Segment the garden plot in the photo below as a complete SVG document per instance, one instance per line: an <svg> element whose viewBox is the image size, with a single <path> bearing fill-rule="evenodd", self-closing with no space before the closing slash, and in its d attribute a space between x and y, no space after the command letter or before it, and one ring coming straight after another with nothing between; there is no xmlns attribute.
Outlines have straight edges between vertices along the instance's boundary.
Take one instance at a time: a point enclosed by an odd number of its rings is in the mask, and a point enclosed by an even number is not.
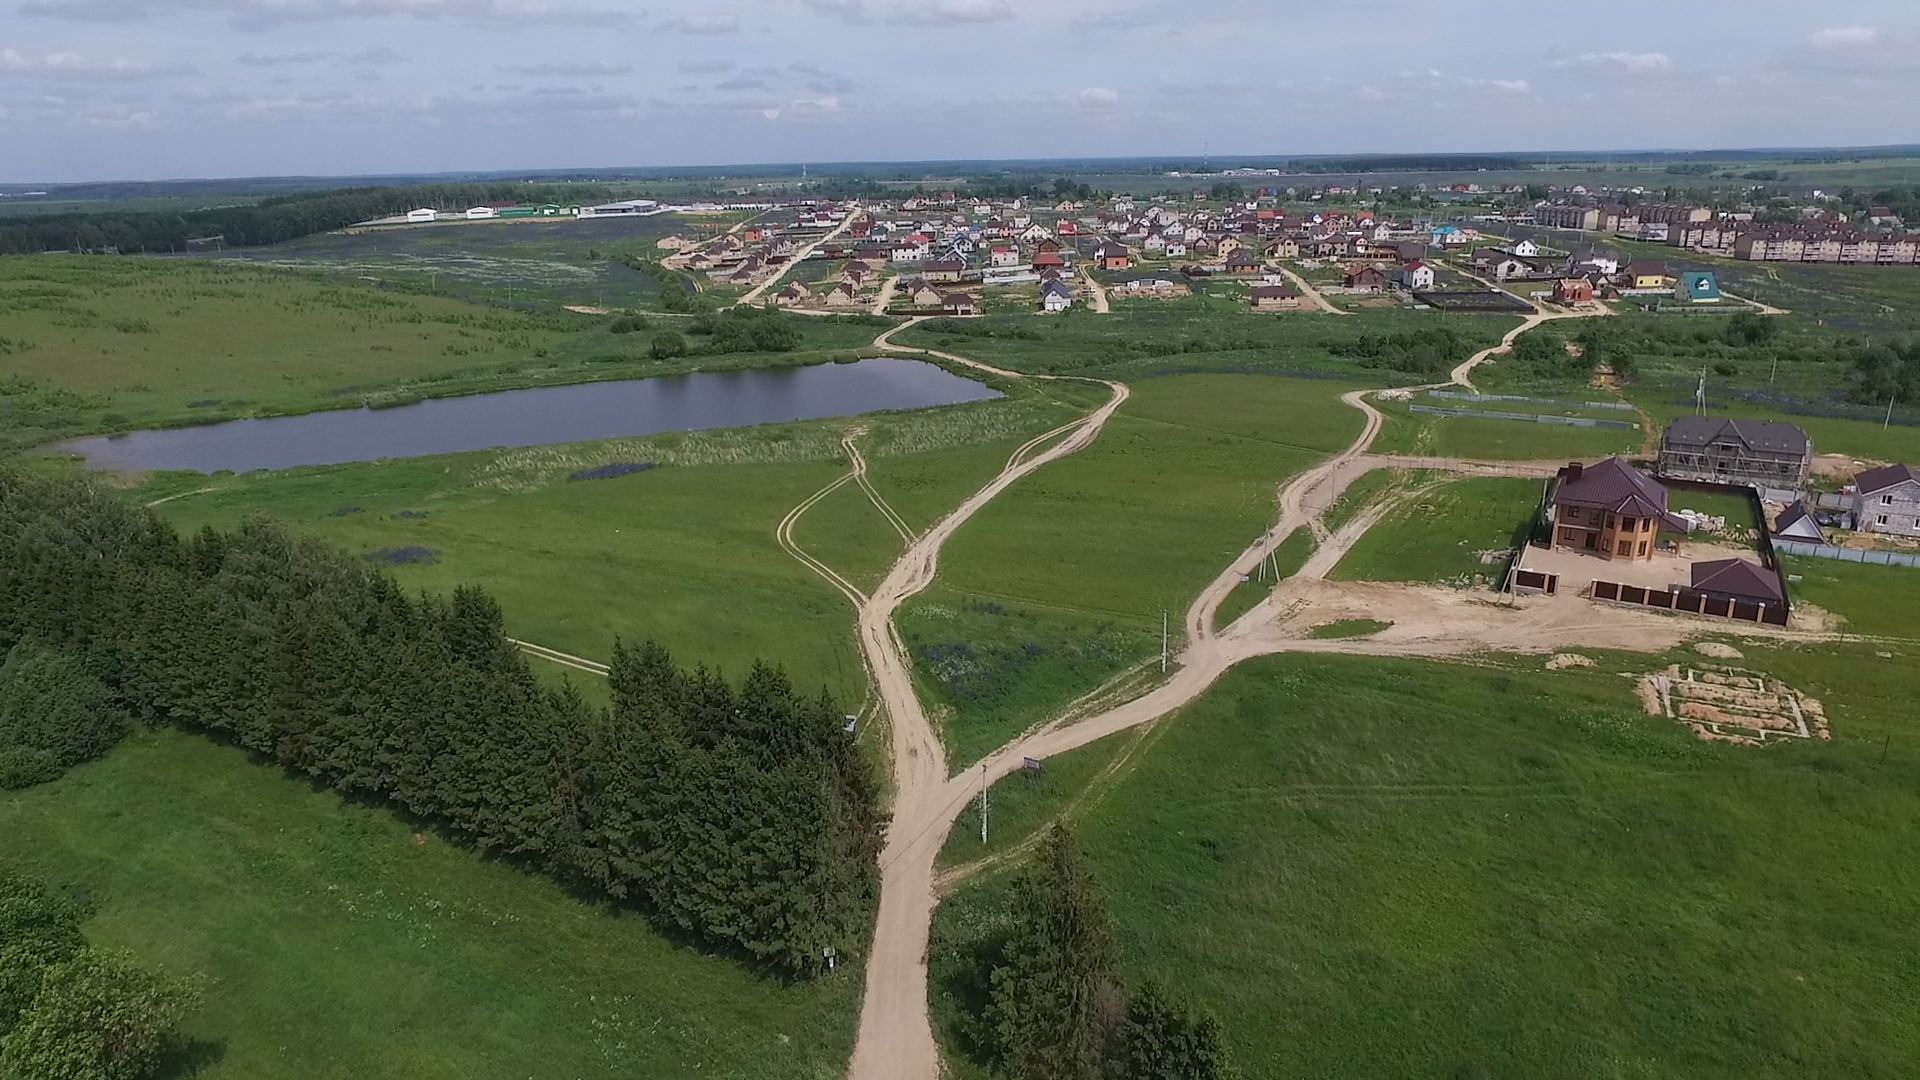
<svg viewBox="0 0 1920 1080"><path fill-rule="evenodd" d="M1648 713L1665 716L1687 725L1700 739L1759 746L1768 741L1786 738L1830 740L1831 736L1821 703L1762 673L1721 665L1682 666L1676 663L1663 672L1648 673L1639 679L1639 694Z"/></svg>

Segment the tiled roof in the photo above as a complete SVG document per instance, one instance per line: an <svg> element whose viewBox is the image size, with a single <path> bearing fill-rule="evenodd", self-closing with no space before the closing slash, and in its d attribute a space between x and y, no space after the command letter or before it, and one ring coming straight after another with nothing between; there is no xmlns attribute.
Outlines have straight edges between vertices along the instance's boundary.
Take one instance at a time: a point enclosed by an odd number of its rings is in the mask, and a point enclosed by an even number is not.
<svg viewBox="0 0 1920 1080"><path fill-rule="evenodd" d="M1667 427L1665 438L1667 442L1683 446L1704 447L1723 437L1732 437L1751 449L1788 453L1799 455L1805 454L1810 446L1806 432L1794 425L1781 422L1691 416L1678 418Z"/></svg>
<svg viewBox="0 0 1920 1080"><path fill-rule="evenodd" d="M1920 481L1920 471L1911 466L1903 464L1895 464L1863 472L1855 476L1854 483L1856 490L1863 495L1875 493L1907 481Z"/></svg>
<svg viewBox="0 0 1920 1080"><path fill-rule="evenodd" d="M1751 562L1738 558L1695 563L1691 566L1691 586L1693 590L1733 596L1737 598L1763 600L1773 603L1783 602L1784 598L1776 575Z"/></svg>

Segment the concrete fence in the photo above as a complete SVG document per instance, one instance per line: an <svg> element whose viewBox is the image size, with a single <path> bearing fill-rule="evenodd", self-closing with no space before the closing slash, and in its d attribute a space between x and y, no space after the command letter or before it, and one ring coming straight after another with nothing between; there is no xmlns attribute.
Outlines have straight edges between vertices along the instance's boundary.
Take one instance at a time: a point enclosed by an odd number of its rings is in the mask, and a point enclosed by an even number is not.
<svg viewBox="0 0 1920 1080"><path fill-rule="evenodd" d="M1696 592L1688 589L1661 590L1595 580L1591 585L1591 595L1595 599L1749 622L1786 625L1789 613L1785 607Z"/></svg>
<svg viewBox="0 0 1920 1080"><path fill-rule="evenodd" d="M1470 393L1438 390L1428 390L1427 396L1438 399L1474 402L1515 402L1591 408L1632 412L1635 408L1630 404L1619 402L1568 402L1524 396Z"/></svg>
<svg viewBox="0 0 1920 1080"><path fill-rule="evenodd" d="M1637 430L1639 425L1634 422L1579 417L1472 410L1420 405L1409 406L1411 412L1449 417L1482 418L1522 421L1587 428Z"/></svg>
<svg viewBox="0 0 1920 1080"><path fill-rule="evenodd" d="M1776 550L1794 555L1873 565L1897 566L1920 569L1920 553L1905 553L1849 548L1823 544L1815 544L1775 537L1773 541Z"/></svg>

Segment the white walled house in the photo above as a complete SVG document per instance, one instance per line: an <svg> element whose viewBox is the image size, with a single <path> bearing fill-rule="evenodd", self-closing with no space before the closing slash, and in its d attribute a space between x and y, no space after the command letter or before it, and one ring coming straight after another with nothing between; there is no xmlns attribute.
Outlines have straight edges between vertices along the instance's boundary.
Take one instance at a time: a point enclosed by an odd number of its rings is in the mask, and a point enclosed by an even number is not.
<svg viewBox="0 0 1920 1080"><path fill-rule="evenodd" d="M475 206L465 210L465 217L469 220L480 220L498 218L498 213L495 208L487 206Z"/></svg>
<svg viewBox="0 0 1920 1080"><path fill-rule="evenodd" d="M1920 536L1920 471L1909 465L1897 464L1863 472L1855 477L1854 513L1856 528L1862 531L1907 536Z"/></svg>
<svg viewBox="0 0 1920 1080"><path fill-rule="evenodd" d="M408 223L431 223L437 219L438 213L434 208L419 208L407 212L406 219Z"/></svg>

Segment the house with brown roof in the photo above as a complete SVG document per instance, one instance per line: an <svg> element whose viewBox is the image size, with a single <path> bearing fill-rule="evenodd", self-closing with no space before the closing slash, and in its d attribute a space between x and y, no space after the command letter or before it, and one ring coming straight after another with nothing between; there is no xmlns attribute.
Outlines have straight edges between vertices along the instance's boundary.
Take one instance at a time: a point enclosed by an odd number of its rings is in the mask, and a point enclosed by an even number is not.
<svg viewBox="0 0 1920 1080"><path fill-rule="evenodd" d="M797 305L808 298L809 294L805 287L797 283L789 283L776 293L772 299L772 305L779 307L784 307Z"/></svg>
<svg viewBox="0 0 1920 1080"><path fill-rule="evenodd" d="M973 315L978 314L978 308L974 297L963 292L945 293L941 298L940 306L944 314L950 316Z"/></svg>
<svg viewBox="0 0 1920 1080"><path fill-rule="evenodd" d="M1049 269L1062 270L1066 265L1064 257L1056 251L1043 251L1036 254L1032 260L1031 265L1037 271L1044 271Z"/></svg>
<svg viewBox="0 0 1920 1080"><path fill-rule="evenodd" d="M1856 528L1863 531L1908 536L1920 536L1920 471L1906 464L1896 464L1862 472L1854 478L1853 510Z"/></svg>
<svg viewBox="0 0 1920 1080"><path fill-rule="evenodd" d="M1804 429L1782 422L1686 415L1671 422L1664 433L1658 463L1660 475L1671 478L1792 490L1803 489L1809 476L1813 452L1810 439Z"/></svg>
<svg viewBox="0 0 1920 1080"><path fill-rule="evenodd" d="M1561 471L1553 494L1549 518L1552 528L1552 547L1612 560L1648 560L1655 554L1661 531L1687 533L1687 523L1667 513L1667 491L1654 479L1631 466L1623 457L1613 457L1589 467L1574 462Z"/></svg>
<svg viewBox="0 0 1920 1080"><path fill-rule="evenodd" d="M1691 567L1691 591L1713 598L1776 607L1784 606L1786 598L1778 574L1747 560L1735 558L1693 563Z"/></svg>
<svg viewBox="0 0 1920 1080"><path fill-rule="evenodd" d="M937 283L956 283L960 281L966 269L966 262L957 259L928 261L922 268L922 275L927 281Z"/></svg>
<svg viewBox="0 0 1920 1080"><path fill-rule="evenodd" d="M1343 285L1348 289L1355 292L1374 293L1382 292L1386 288L1387 278L1381 271L1371 266L1361 266L1348 269L1343 276Z"/></svg>
<svg viewBox="0 0 1920 1080"><path fill-rule="evenodd" d="M1253 310L1262 312L1298 310L1302 297L1298 291L1286 285L1263 285L1254 287L1249 294L1249 301Z"/></svg>
<svg viewBox="0 0 1920 1080"><path fill-rule="evenodd" d="M1225 263L1226 272L1231 275L1257 275L1262 269L1262 261L1252 251L1244 247L1239 247L1228 254Z"/></svg>
<svg viewBox="0 0 1920 1080"><path fill-rule="evenodd" d="M1107 243L1099 246L1094 252L1094 256L1103 270L1114 271L1124 271L1131 268L1132 262L1129 250L1123 245L1115 243Z"/></svg>
<svg viewBox="0 0 1920 1080"><path fill-rule="evenodd" d="M857 293L857 289L851 284L843 281L830 288L824 295L824 303L830 307L846 307L855 306L860 303Z"/></svg>
<svg viewBox="0 0 1920 1080"><path fill-rule="evenodd" d="M1671 284L1665 263L1655 261L1637 260L1629 265L1623 272L1622 281L1622 288L1660 290L1669 288Z"/></svg>

